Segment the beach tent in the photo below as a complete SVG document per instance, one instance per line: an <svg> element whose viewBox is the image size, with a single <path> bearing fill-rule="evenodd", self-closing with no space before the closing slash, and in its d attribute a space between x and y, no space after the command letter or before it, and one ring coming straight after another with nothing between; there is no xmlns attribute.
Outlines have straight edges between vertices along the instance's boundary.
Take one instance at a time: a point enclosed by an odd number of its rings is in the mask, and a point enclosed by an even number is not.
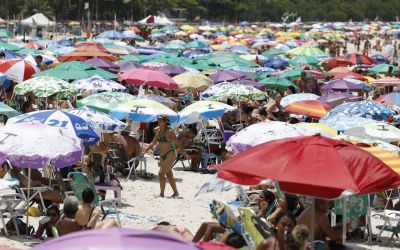
<svg viewBox="0 0 400 250"><path fill-rule="evenodd" d="M166 17L164 16L158 16L150 15L145 18L139 21L138 22L138 23L143 24L148 24L165 25L170 25L175 24Z"/></svg>
<svg viewBox="0 0 400 250"><path fill-rule="evenodd" d="M21 24L33 27L34 26L43 27L50 26L54 26L55 24L55 22L51 21L45 16L41 13L37 13L21 21Z"/></svg>

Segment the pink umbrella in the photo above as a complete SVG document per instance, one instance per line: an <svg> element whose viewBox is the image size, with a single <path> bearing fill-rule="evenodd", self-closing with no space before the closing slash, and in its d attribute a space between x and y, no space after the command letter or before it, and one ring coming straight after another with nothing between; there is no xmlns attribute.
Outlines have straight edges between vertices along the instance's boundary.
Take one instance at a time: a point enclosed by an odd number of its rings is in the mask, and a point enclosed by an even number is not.
<svg viewBox="0 0 400 250"><path fill-rule="evenodd" d="M140 85L146 85L166 89L178 89L178 84L170 77L164 73L157 71L149 69L133 69L126 72L119 76L118 81L124 81L129 84Z"/></svg>
<svg viewBox="0 0 400 250"><path fill-rule="evenodd" d="M34 65L29 62L22 59L9 59L11 60L7 60L0 63L0 72L6 74L8 79L19 83L31 78L34 73L39 72L39 69Z"/></svg>

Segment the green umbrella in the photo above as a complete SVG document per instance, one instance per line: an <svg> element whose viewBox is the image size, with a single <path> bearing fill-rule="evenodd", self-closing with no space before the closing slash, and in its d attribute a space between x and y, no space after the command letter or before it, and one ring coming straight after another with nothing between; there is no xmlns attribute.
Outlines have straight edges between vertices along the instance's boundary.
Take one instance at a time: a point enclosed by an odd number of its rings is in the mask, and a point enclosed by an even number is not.
<svg viewBox="0 0 400 250"><path fill-rule="evenodd" d="M15 86L14 90L15 94L20 95L24 95L29 92L31 92L37 97L48 97L54 94L59 93L61 97L72 97L76 96L78 92L77 88L73 85L63 80L50 76L40 76L42 77L37 77L29 79Z"/></svg>
<svg viewBox="0 0 400 250"><path fill-rule="evenodd" d="M274 48L270 48L272 49L269 49L261 53L262 55L266 56L281 55L285 53L284 51L279 49Z"/></svg>
<svg viewBox="0 0 400 250"><path fill-rule="evenodd" d="M117 78L117 75L111 73L102 69L97 68L89 64L83 62L77 61L73 61L71 62L66 62L59 65L58 66L35 74L34 77L43 76L51 76L66 80L76 80L88 78L92 76L97 75L103 78L110 79Z"/></svg>
<svg viewBox="0 0 400 250"><path fill-rule="evenodd" d="M94 94L77 101L77 106L80 107L88 107L107 114L121 104L136 100L138 98L136 97L126 93L120 92L103 92L101 93Z"/></svg>
<svg viewBox="0 0 400 250"><path fill-rule="evenodd" d="M17 51L17 52L22 54L31 55L31 54L34 55L39 55L43 54L43 51L35 49L29 48L23 48Z"/></svg>
<svg viewBox="0 0 400 250"><path fill-rule="evenodd" d="M323 51L316 47L308 46L302 46L290 50L285 53L294 56L300 56L304 55L309 56L317 55L321 55L325 54Z"/></svg>
<svg viewBox="0 0 400 250"><path fill-rule="evenodd" d="M0 114L7 116L7 118L11 118L15 116L20 115L20 113L14 109L10 107L2 102L0 102Z"/></svg>
<svg viewBox="0 0 400 250"><path fill-rule="evenodd" d="M260 81L259 83L266 85L268 89L278 89L283 91L287 90L287 88L291 86L297 89L299 88L294 84L294 83L287 79L279 77L270 77Z"/></svg>
<svg viewBox="0 0 400 250"><path fill-rule="evenodd" d="M0 29L0 38L8 38L13 36L13 33L11 31L4 29Z"/></svg>
<svg viewBox="0 0 400 250"><path fill-rule="evenodd" d="M298 78L302 75L301 74L304 70L301 68L296 68L289 70L285 72L278 76L281 78L288 78L294 80L292 79ZM309 79L311 79L311 75L308 73L307 72L306 77Z"/></svg>
<svg viewBox="0 0 400 250"><path fill-rule="evenodd" d="M314 66L318 64L319 62L319 61L316 57L312 56L298 56L288 61L289 65L297 65L301 64L314 65Z"/></svg>
<svg viewBox="0 0 400 250"><path fill-rule="evenodd" d="M395 66L390 64L378 64L369 69L369 72L373 74L383 74L387 73L390 67L392 67L392 71L393 73L398 72L398 67Z"/></svg>
<svg viewBox="0 0 400 250"><path fill-rule="evenodd" d="M125 55L121 57L122 60L120 61L124 62L127 61L131 61L140 63L148 61L148 58L146 56L138 55Z"/></svg>
<svg viewBox="0 0 400 250"><path fill-rule="evenodd" d="M233 86L227 90L217 94L213 95L210 99L218 101L221 101L229 99L236 101L253 100L263 100L265 99L267 95L263 92L253 87L245 85L238 84Z"/></svg>
<svg viewBox="0 0 400 250"><path fill-rule="evenodd" d="M22 48L17 46L16 45L12 44L9 43L4 41L0 41L0 49L15 51L19 50Z"/></svg>

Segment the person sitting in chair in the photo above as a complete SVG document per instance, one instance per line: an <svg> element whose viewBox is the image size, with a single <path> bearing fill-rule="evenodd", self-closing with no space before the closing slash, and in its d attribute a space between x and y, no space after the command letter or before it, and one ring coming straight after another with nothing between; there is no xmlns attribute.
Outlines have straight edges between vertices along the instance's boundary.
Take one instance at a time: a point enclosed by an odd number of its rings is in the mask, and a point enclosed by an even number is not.
<svg viewBox="0 0 400 250"><path fill-rule="evenodd" d="M190 170L193 171L198 171L200 163L201 163L202 155L203 148L199 146L196 146L194 140L197 135L197 130L196 128L192 126L178 134L178 140L181 146L191 161L191 166Z"/></svg>
<svg viewBox="0 0 400 250"><path fill-rule="evenodd" d="M70 233L82 230L82 228L77 222L75 219L75 216L78 210L79 203L78 199L74 196L67 196L64 200L63 204L63 208L64 216L57 222L56 226L59 236L62 236L67 234Z"/></svg>

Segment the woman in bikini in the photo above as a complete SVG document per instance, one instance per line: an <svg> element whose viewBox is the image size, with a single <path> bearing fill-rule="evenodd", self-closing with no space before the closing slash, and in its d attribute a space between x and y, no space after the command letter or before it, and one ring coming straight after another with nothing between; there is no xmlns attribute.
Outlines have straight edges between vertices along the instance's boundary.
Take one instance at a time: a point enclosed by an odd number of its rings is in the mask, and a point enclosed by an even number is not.
<svg viewBox="0 0 400 250"><path fill-rule="evenodd" d="M174 193L171 197L179 197L179 194L176 185L172 170L172 166L176 159L178 146L176 137L174 133L168 126L169 121L168 117L164 116L160 116L158 120L158 127L154 129L155 135L152 142L150 144L141 154L142 157L147 151L151 149L158 144L160 155L159 167L160 167L159 173L160 191L160 197L164 197L164 193L166 184L166 176L172 188ZM179 152L183 152L183 150L179 148Z"/></svg>

